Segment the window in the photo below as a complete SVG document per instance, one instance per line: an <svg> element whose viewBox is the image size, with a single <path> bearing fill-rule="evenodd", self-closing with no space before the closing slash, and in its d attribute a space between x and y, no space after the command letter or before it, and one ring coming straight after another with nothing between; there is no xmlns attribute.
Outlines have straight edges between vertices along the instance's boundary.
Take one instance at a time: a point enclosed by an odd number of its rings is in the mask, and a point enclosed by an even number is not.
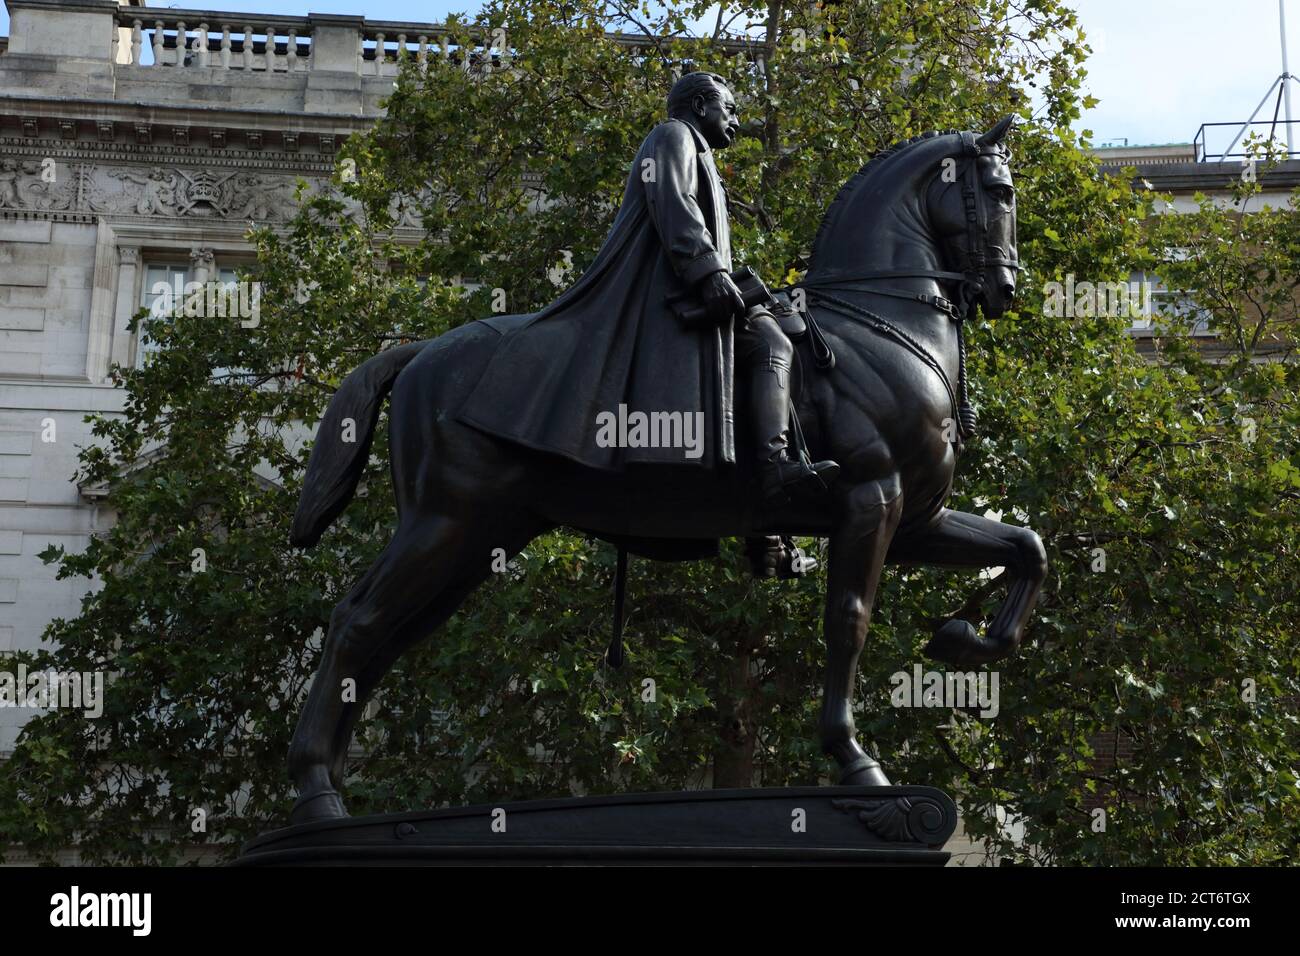
<svg viewBox="0 0 1300 956"><path fill-rule="evenodd" d="M141 306L150 312L141 322L137 358L137 367L145 364L151 355L160 350L159 343L146 340L145 329L150 323L172 321L175 311L183 305L185 285L195 279L192 267L178 264L154 262L146 264L144 271L144 280L141 292ZM234 294L238 280L237 269L233 267L223 267L216 270L213 279L227 293ZM217 369L214 374L224 374L227 370Z"/></svg>
<svg viewBox="0 0 1300 956"><path fill-rule="evenodd" d="M1184 291L1170 288L1156 273L1136 272L1131 275L1134 282L1150 284L1150 306L1148 314L1134 320L1129 332L1146 337L1155 334L1157 320L1193 336L1212 336L1217 334L1212 326L1212 314L1200 306ZM1166 257L1172 261L1180 261L1186 258L1186 249L1166 249Z"/></svg>
<svg viewBox="0 0 1300 956"><path fill-rule="evenodd" d="M235 296L238 280L238 276L236 268L218 268L216 271L215 280L221 287L223 294ZM221 367L212 369L212 378L217 379L227 378L239 370Z"/></svg>
<svg viewBox="0 0 1300 956"><path fill-rule="evenodd" d="M187 266L154 263L145 265L141 302L141 306L149 311L149 315L140 322L136 366L144 365L152 354L160 350L158 343L146 340L146 330L150 323L170 320L169 303L172 309L181 299L185 283L189 281L190 271Z"/></svg>

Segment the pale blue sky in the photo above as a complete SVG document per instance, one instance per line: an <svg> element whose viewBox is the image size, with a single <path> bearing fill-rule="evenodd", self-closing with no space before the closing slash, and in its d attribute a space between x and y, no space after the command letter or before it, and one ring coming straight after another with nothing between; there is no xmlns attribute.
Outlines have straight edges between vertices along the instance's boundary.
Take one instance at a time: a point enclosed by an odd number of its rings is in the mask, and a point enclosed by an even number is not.
<svg viewBox="0 0 1300 956"><path fill-rule="evenodd" d="M1281 70L1276 0L1075 0L1081 21L1092 38L1096 52L1088 66L1087 87L1102 102L1085 116L1081 127L1093 130L1095 142L1125 138L1132 144L1190 141L1203 122L1244 121ZM321 13L362 14L373 19L437 21L453 10L473 12L479 7L473 0L425 0L212 0L210 8L235 12ZM1300 74L1300 0L1286 0L1292 73ZM201 0L166 3L155 1L150 6L208 9ZM1293 115L1300 120L1300 84L1293 84ZM0 36L8 33L8 14L0 10ZM1300 125L1296 126L1296 141L1300 149ZM1271 116L1272 102L1264 112Z"/></svg>
<svg viewBox="0 0 1300 956"><path fill-rule="evenodd" d="M1246 120L1282 69L1277 0L1077 0L1075 5L1084 28L1095 41L1085 84L1101 104L1086 115L1083 126L1094 131L1094 142L1126 136L1131 144L1190 142L1201 123ZM1286 0L1291 74L1300 72L1300 0ZM1291 82L1293 117L1300 120L1300 85ZM1298 146L1300 142L1300 127L1293 127ZM1265 111L1271 119L1272 100Z"/></svg>

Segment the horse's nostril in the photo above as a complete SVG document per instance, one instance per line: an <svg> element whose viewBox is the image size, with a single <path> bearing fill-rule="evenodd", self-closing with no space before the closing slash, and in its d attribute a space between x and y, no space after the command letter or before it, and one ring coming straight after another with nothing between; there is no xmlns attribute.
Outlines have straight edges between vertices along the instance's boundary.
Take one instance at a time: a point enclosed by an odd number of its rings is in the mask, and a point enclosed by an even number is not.
<svg viewBox="0 0 1300 956"><path fill-rule="evenodd" d="M1009 300L1015 297L1016 287L1014 283L1004 283L1002 287L1003 298Z"/></svg>

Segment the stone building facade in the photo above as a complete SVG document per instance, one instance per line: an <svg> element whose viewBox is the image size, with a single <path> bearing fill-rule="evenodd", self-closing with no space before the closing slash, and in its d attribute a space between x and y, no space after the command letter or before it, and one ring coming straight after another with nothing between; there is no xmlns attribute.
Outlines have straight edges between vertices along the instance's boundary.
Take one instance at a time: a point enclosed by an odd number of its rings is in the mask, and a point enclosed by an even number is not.
<svg viewBox="0 0 1300 956"><path fill-rule="evenodd" d="M1126 169L1133 169L1132 183L1135 189L1151 189L1171 195L1171 206L1166 213L1194 213L1198 207L1195 197L1198 193L1211 197L1222 207L1231 208L1234 204L1231 185L1246 171L1241 161L1206 161L1193 143L1103 147L1091 150L1105 172L1118 176ZM1248 200L1240 210L1245 215L1266 207L1285 209L1300 181L1300 158L1287 158L1271 168L1258 170L1260 192ZM1162 303L1180 298L1179 290L1167 288L1158 274L1135 274L1130 277L1134 283L1148 282L1155 291L1153 307L1159 309ZM1192 332L1203 353L1212 357L1223 354L1225 349L1208 323L1194 325ZM1155 333L1151 317L1135 320L1131 331L1139 350L1150 357ZM1279 340L1275 345L1278 353L1287 352L1288 344ZM1267 353L1272 346L1265 341L1260 353Z"/></svg>
<svg viewBox="0 0 1300 956"><path fill-rule="evenodd" d="M454 46L441 25L379 22L340 16L278 17L145 7L134 0L5 0L11 18L10 37L0 41L0 653L37 646L49 620L78 614L85 581L62 581L37 556L52 543L76 551L113 516L104 512L103 490L76 482L77 450L91 439L85 415L120 410L123 395L107 380L111 363L133 366L143 347L127 325L157 283L227 278L252 256L245 234L250 224L274 223L291 215L296 182L330 176L340 142L378 116L402 55L469 65L476 52ZM0 709L0 761L10 749L27 710Z"/></svg>

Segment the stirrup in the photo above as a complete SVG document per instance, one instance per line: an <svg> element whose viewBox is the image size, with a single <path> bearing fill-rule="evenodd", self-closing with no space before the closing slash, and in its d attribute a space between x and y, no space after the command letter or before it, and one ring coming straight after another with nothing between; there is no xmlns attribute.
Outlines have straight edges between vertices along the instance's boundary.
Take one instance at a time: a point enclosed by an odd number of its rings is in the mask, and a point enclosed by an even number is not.
<svg viewBox="0 0 1300 956"><path fill-rule="evenodd" d="M839 465L833 461L809 462L805 457L793 460L788 459L764 463L760 475L762 490L762 503L764 507L778 506L798 499L819 498L827 496L840 471ZM773 471L777 472L777 482L772 481ZM787 474L792 468L794 473Z"/></svg>
<svg viewBox="0 0 1300 956"><path fill-rule="evenodd" d="M818 559L807 554L788 535L771 535L747 540L746 551L753 577L760 579L774 578L784 580L801 579L819 566Z"/></svg>

